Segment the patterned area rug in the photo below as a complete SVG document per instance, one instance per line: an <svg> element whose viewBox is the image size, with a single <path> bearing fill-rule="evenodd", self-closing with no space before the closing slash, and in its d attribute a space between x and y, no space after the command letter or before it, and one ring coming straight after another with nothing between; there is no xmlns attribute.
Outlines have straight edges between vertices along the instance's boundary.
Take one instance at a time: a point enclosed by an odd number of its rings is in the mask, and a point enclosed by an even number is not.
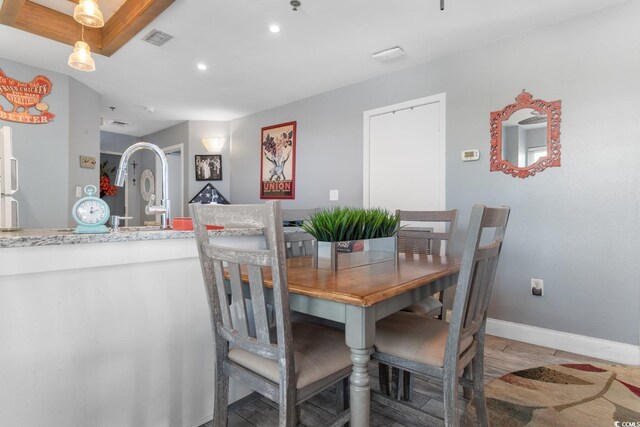
<svg viewBox="0 0 640 427"><path fill-rule="evenodd" d="M537 426L569 427L582 426L598 426L609 427L640 426L640 368L636 367L594 364L572 364L554 365L523 370L505 375L491 382L486 388L487 405L490 425L502 427ZM475 412L472 400L467 409L464 426L474 426Z"/></svg>

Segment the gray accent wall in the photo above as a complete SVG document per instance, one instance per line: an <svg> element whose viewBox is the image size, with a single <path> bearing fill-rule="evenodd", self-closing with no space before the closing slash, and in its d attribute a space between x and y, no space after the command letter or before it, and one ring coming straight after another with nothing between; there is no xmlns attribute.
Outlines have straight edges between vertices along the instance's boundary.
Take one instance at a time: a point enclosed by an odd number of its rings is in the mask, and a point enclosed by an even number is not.
<svg viewBox="0 0 640 427"><path fill-rule="evenodd" d="M123 153L128 147L141 140L139 137L132 136L123 134L119 134L111 132L101 131L100 134L100 149L103 151L108 151L112 152Z"/></svg>
<svg viewBox="0 0 640 427"><path fill-rule="evenodd" d="M52 92L41 100L49 105L49 112L55 114L54 120L46 124L24 124L0 120L0 126L12 127L14 156L19 160L19 178L20 190L14 197L18 200L20 211L20 225L25 228L47 228L66 227L73 224L70 213L71 206L76 202L75 185L83 186L89 184L98 185L98 169L80 169L79 164L79 154L89 155L97 158L99 147L99 95L84 85L65 75L0 58L0 67L7 76L25 82L31 81L37 75L45 75L52 83ZM7 111L13 108L4 97L0 97L0 106Z"/></svg>
<svg viewBox="0 0 640 427"><path fill-rule="evenodd" d="M68 203L68 212L71 212L72 207L78 199L75 194L76 185L84 188L87 184L94 184L99 181L100 137L100 94L74 79L69 79L69 143L68 194L70 195ZM79 168L79 155L95 157L97 166L93 169ZM76 225L72 218L69 218L69 225Z"/></svg>
<svg viewBox="0 0 640 427"><path fill-rule="evenodd" d="M492 318L635 345L639 343L640 307L640 275L636 260L640 251L640 175L635 160L640 158L640 83L640 31L636 18L640 15L640 2L629 2L610 8L461 53L235 120L231 124L231 193L234 203L259 203L260 127L297 120L296 201L285 201L283 205L302 208L328 205L329 189L340 189L340 205L362 205L363 111L443 92L447 93L447 136L446 189L447 207L462 210L457 248L461 248L472 204L509 205L513 209L489 311ZM552 168L528 179L513 178L503 173L489 171L489 114L513 102L523 88L545 101L562 100L562 167ZM479 148L482 156L478 162L460 162L461 150ZM544 279L545 296L533 297L530 292L530 278Z"/></svg>
<svg viewBox="0 0 640 427"><path fill-rule="evenodd" d="M158 132L148 135L142 136L141 141L147 142L155 144L161 148L165 148L179 144L183 144L183 170L188 172L189 144L189 126L188 122L183 122ZM154 176L157 176L159 172L155 170L155 163L156 155L152 152L148 150L139 151L140 155L141 170L148 169L154 171ZM144 215L145 202L142 201L141 206L141 214L142 221L153 221L156 217ZM183 192L185 200L185 204L189 200L187 195L188 191L188 181L185 177ZM171 206L175 206L179 202L169 197ZM158 197L155 204L159 203ZM170 175L173 172L169 171ZM187 212L186 207L184 212Z"/></svg>
<svg viewBox="0 0 640 427"><path fill-rule="evenodd" d="M142 225L142 220L144 204L142 200L140 189L140 179L142 171L141 164L141 152L136 152L131 157L129 162L127 178L128 194L128 216L134 217L125 224L131 226ZM127 148L135 143L141 141L139 137L110 132L100 131L100 148L101 152L117 153L122 154ZM125 193L122 189L118 189L117 203L114 199L106 199L108 203L114 202L117 212L112 212L112 214L123 215L123 209L119 204L124 205L124 199ZM109 160L110 164L117 161L116 166L121 156L116 156L101 154L101 160ZM134 161L138 164L135 171L131 165ZM115 172L112 177L115 179Z"/></svg>
<svg viewBox="0 0 640 427"><path fill-rule="evenodd" d="M188 182L188 193L187 202L192 198L208 183L212 184L220 193L232 203L235 202L231 199L230 188L230 144L229 140L230 128L229 122L209 121L189 121L189 147L188 174L186 178ZM222 181L195 181L195 155L208 155L210 154L220 154L222 157ZM215 137L223 137L228 139L220 153L211 153L207 152L201 141L204 138L212 138Z"/></svg>
<svg viewBox="0 0 640 427"><path fill-rule="evenodd" d="M184 183L184 215L189 217L188 203L208 182L219 190L230 201L230 144L229 140L230 126L229 122L207 121L188 121L170 127L161 131L142 137L141 140L155 144L163 148L181 143L184 144L183 159L183 168L185 172ZM195 156L205 154L222 154L222 169L223 181L195 181ZM227 142L220 153L208 153L200 140L210 137L227 137ZM147 160L145 153L144 167L153 170L154 160L150 152ZM153 217L146 217L148 221ZM176 204L171 200L172 206ZM144 204L140 209L144 210Z"/></svg>

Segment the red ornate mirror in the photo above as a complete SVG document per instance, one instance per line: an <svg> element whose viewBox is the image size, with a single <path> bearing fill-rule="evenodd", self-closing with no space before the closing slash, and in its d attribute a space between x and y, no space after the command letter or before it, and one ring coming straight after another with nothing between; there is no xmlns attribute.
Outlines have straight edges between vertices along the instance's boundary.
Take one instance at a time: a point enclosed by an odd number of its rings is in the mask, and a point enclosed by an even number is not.
<svg viewBox="0 0 640 427"><path fill-rule="evenodd" d="M549 167L560 167L561 148L560 141L561 100L549 102L533 98L531 94L524 90L515 98L516 102L499 111L491 112L490 130L491 134L490 171L501 171L514 177L526 178L540 172Z"/></svg>

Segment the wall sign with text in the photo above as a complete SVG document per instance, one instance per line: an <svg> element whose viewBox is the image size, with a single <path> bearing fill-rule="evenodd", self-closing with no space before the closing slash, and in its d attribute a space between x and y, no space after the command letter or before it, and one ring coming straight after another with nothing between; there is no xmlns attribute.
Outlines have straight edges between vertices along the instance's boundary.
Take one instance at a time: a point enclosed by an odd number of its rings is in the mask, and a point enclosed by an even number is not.
<svg viewBox="0 0 640 427"><path fill-rule="evenodd" d="M295 199L295 159L296 137L296 122L290 122L262 128L261 135L261 172L260 195L261 199Z"/></svg>
<svg viewBox="0 0 640 427"><path fill-rule="evenodd" d="M48 123L54 119L55 115L48 111L49 107L46 102L42 102L42 98L46 97L51 91L52 87L52 83L47 77L40 75L34 77L32 81L26 83L7 77L1 69L0 71L0 94L11 104L0 103L0 120L29 124L44 124ZM37 111L32 114L33 108Z"/></svg>

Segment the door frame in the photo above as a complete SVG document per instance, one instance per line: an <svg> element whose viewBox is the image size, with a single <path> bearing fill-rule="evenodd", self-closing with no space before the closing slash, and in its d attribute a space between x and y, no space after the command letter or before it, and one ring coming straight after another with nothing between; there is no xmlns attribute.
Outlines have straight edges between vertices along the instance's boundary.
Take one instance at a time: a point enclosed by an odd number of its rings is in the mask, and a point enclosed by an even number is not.
<svg viewBox="0 0 640 427"><path fill-rule="evenodd" d="M129 199L128 194L129 190L128 183L128 175L125 180L124 189L125 194L124 197L124 217L129 217L129 205L128 201ZM121 152L106 150L100 150L98 154L116 155L121 157L125 152ZM126 219L123 225L125 226L129 226L129 221L130 220ZM100 164L100 162L97 163Z"/></svg>
<svg viewBox="0 0 640 427"><path fill-rule="evenodd" d="M410 109L424 105L438 103L440 108L439 113L439 145L442 152L443 161L440 184L438 191L438 203L442 210L446 209L446 93L444 92L435 95L419 98L366 111L363 112L363 205L366 209L370 207L370 122L371 118L377 116L403 110Z"/></svg>
<svg viewBox="0 0 640 427"><path fill-rule="evenodd" d="M184 165L185 161L184 148L184 144L182 143L162 148L162 150L166 155L171 153L180 152L181 158L179 175L180 179L181 197L177 204L173 202L171 198L169 198L171 214L171 218L180 217L184 216L184 201L185 197L184 178ZM156 178L155 182L156 188L156 194L161 194L162 191L161 180ZM161 164L159 159L156 155L156 176L158 176L158 171L161 171ZM160 215L156 215L156 221L160 221ZM176 206L179 206L179 212L176 212Z"/></svg>

